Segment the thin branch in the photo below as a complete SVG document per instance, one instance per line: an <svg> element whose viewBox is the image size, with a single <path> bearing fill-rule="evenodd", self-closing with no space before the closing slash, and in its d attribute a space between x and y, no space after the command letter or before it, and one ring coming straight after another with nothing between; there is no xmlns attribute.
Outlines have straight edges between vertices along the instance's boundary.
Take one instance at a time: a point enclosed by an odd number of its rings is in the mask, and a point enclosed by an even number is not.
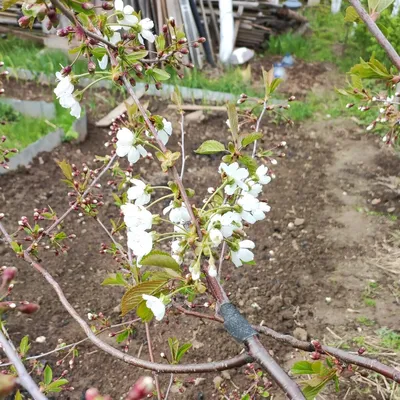
<svg viewBox="0 0 400 400"><path fill-rule="evenodd" d="M350 0L350 2L360 17L367 27L370 32L375 38L380 45L385 51L388 56L398 70L400 71L400 56L379 28L371 17L363 7L360 0Z"/></svg>
<svg viewBox="0 0 400 400"><path fill-rule="evenodd" d="M277 383L284 392L290 399L295 400L305 400L305 397L296 382L291 379L281 368L277 363L271 356L259 340L257 336L253 336L245 341L248 348L248 354L253 357L255 361L265 369Z"/></svg>
<svg viewBox="0 0 400 400"><path fill-rule="evenodd" d="M173 383L174 379L174 374L171 374L169 384L165 395L164 400L167 400Z"/></svg>
<svg viewBox="0 0 400 400"><path fill-rule="evenodd" d="M85 338L77 342L66 345L62 347L59 347L50 351L33 356L26 357L23 361L34 360L39 359L55 353L63 351L69 348L73 348L83 343L89 339L90 338L86 337ZM122 326L132 324L141 320L140 318L136 318L136 319L113 325L110 326L100 330L101 331L96 332L96 335L99 335L103 333L108 330L116 328ZM12 363L0 363L0 368L1 368L12 365Z"/></svg>
<svg viewBox="0 0 400 400"><path fill-rule="evenodd" d="M260 124L266 110L267 106L267 101L264 101L263 106L263 108L257 121L255 129L255 132L258 132L260 127ZM256 140L253 145L252 158L255 158L257 147L257 143L258 141Z"/></svg>
<svg viewBox="0 0 400 400"><path fill-rule="evenodd" d="M79 202L74 202L64 214L60 217L55 220L52 225L48 228L27 248L27 252L30 252L33 246L37 245L42 238L50 234L52 230L56 228L75 208ZM93 188L99 181L104 174L110 169L115 160L117 156L115 153L111 158L108 163L92 182L88 186L84 192L81 197L85 198Z"/></svg>
<svg viewBox="0 0 400 400"><path fill-rule="evenodd" d="M181 154L182 161L180 177L181 180L183 180L183 177L185 169L185 161L186 163L185 154L185 140L184 121L184 111L182 110L180 111L181 115L180 127L181 129L181 146L182 156Z"/></svg>
<svg viewBox="0 0 400 400"><path fill-rule="evenodd" d="M154 363L154 359L152 347L152 343L150 331L149 326L149 325L146 321L145 326L145 327L147 342L148 346L149 356L151 362ZM158 375L154 372L153 372L158 400L162 400L162 396L160 388L160 384L159 382Z"/></svg>
<svg viewBox="0 0 400 400"><path fill-rule="evenodd" d="M46 396L42 393L37 385L26 370L21 360L18 355L14 350L2 331L0 331L0 343L4 352L7 356L10 361L14 366L18 373L18 377L21 385L27 390L34 400L47 400Z"/></svg>
<svg viewBox="0 0 400 400"><path fill-rule="evenodd" d="M353 364L378 373L400 384L400 371L370 358L349 353L349 352L321 344L322 354L330 355L349 364ZM313 352L317 350L312 343L299 340L289 335L281 334L266 326L252 325L253 329L260 333L270 337L284 344L288 344L294 348L309 352ZM223 319L217 316L201 313L186 309L174 301L173 306L179 311L185 314L193 316L198 318L211 320L223 323Z"/></svg>

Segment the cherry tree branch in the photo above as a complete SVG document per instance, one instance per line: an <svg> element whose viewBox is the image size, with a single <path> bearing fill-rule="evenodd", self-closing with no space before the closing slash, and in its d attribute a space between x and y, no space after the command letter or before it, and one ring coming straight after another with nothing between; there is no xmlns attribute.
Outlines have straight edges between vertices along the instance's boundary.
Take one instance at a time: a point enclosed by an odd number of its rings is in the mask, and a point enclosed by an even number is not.
<svg viewBox="0 0 400 400"><path fill-rule="evenodd" d="M147 342L148 346L149 356L151 362L154 362L154 358L153 353L151 336L150 332L149 325L148 323L145 323L145 327ZM162 396L158 376L154 371L153 373L157 394L157 396L158 400L162 400Z"/></svg>
<svg viewBox="0 0 400 400"><path fill-rule="evenodd" d="M74 210L78 203L79 202L74 202L64 213L61 217L57 218L51 225L51 226L46 229L27 249L29 253L33 247L38 244L43 237L48 235ZM81 197L85 198L94 187L98 183L101 178L111 167L115 160L117 156L115 153L110 159L106 166L103 169L96 177L88 186L84 192Z"/></svg>
<svg viewBox="0 0 400 400"><path fill-rule="evenodd" d="M392 367L386 365L376 360L366 357L349 353L349 352L321 344L322 354L330 355L346 363L355 365L378 373L400 384L400 371ZM260 333L270 337L284 344L287 344L294 348L309 352L314 352L317 350L313 344L309 342L298 340L292 336L279 333L268 327L257 325L252 325L253 329ZM186 309L174 301L173 306L179 311L187 315L190 315L198 318L211 320L223 323L223 319L217 316L202 313Z"/></svg>
<svg viewBox="0 0 400 400"><path fill-rule="evenodd" d="M26 370L20 358L13 348L10 343L1 330L0 331L0 343L4 352L17 371L20 384L27 390L34 400L47 400L46 396L42 393L37 385Z"/></svg>
<svg viewBox="0 0 400 400"><path fill-rule="evenodd" d="M371 17L363 7L360 0L350 0L351 4L367 27L370 32L375 38L379 44L385 51L388 56L398 70L400 71L400 57L395 49L384 35Z"/></svg>
<svg viewBox="0 0 400 400"><path fill-rule="evenodd" d="M26 250L23 254L24 260L30 264L35 269L39 272L50 285L56 293L62 305L71 316L78 324L92 343L105 352L129 364L145 369L155 371L159 373L196 373L221 371L229 369L238 368L253 360L246 354L242 354L226 360L207 363L195 364L170 365L150 362L127 354L115 348L104 342L94 334L89 326L77 312L67 299L58 283L47 270L38 263L33 260L29 253ZM0 230L8 243L11 244L12 240L0 221Z"/></svg>

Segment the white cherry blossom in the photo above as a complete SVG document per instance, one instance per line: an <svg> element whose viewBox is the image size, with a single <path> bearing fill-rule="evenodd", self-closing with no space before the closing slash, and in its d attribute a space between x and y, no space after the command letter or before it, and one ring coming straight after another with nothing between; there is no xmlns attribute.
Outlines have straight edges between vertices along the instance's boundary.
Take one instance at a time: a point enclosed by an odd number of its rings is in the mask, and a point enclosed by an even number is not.
<svg viewBox="0 0 400 400"><path fill-rule="evenodd" d="M240 215L243 220L251 224L253 224L257 221L263 220L265 217L265 212L270 212L270 207L265 202L261 202L253 196L247 193L243 193L243 194L238 201L238 204L242 207L242 211Z"/></svg>
<svg viewBox="0 0 400 400"><path fill-rule="evenodd" d="M141 145L135 145L136 141L134 134L127 128L125 127L120 129L117 133L116 154L120 157L127 156L129 163L136 163L140 158L140 156L145 157L147 156L147 152L145 148Z"/></svg>
<svg viewBox="0 0 400 400"><path fill-rule="evenodd" d="M261 165L257 168L256 173L256 177L258 178L258 182L264 185L269 183L271 181L271 177L268 174L268 167L264 166L265 165Z"/></svg>
<svg viewBox="0 0 400 400"><path fill-rule="evenodd" d="M166 309L164 303L158 298L154 296L146 294L143 294L142 297L146 302L146 306L152 311L157 321L161 321L164 318Z"/></svg>
<svg viewBox="0 0 400 400"><path fill-rule="evenodd" d="M163 128L159 130L157 130L157 135L164 145L166 145L169 139L169 138L172 134L172 123L167 120L164 117L163 120Z"/></svg>
<svg viewBox="0 0 400 400"><path fill-rule="evenodd" d="M163 210L163 215L166 215L169 211L169 217L170 221L176 224L182 225L183 224L190 221L191 219L190 215L184 203L179 207L174 208L174 204L171 201L170 205Z"/></svg>
<svg viewBox="0 0 400 400"><path fill-rule="evenodd" d="M231 259L233 263L234 263L236 267L239 267L243 265L243 263L249 262L254 260L254 254L248 249L254 249L255 245L252 241L248 240L244 240L239 242L239 249L236 251L231 251Z"/></svg>
<svg viewBox="0 0 400 400"><path fill-rule="evenodd" d="M261 184L260 183L256 183L254 180L250 179L251 180L246 181L246 183L248 186L246 192L255 197L259 197L258 196L262 191L263 188Z"/></svg>
<svg viewBox="0 0 400 400"><path fill-rule="evenodd" d="M210 220L208 227L210 234L213 228L219 230L224 238L228 238L232 235L235 230L242 228L241 217L237 212L230 211L222 215L218 214L214 215ZM213 234L216 235L216 233Z"/></svg>
<svg viewBox="0 0 400 400"><path fill-rule="evenodd" d="M70 115L74 116L75 118L79 118L81 114L81 107L79 103L73 95L74 90L74 86L71 81L70 75L63 76L61 72L57 72L56 76L58 83L54 91L59 101L60 105L64 108L70 108Z"/></svg>
<svg viewBox="0 0 400 400"><path fill-rule="evenodd" d="M118 11L123 14L123 18L117 18L118 22L121 26L127 26L127 27L136 25L139 21L137 17L133 15L134 11L133 7L129 5L124 6L123 0L115 0L114 5L116 11ZM120 27L117 28L120 29Z"/></svg>
<svg viewBox="0 0 400 400"><path fill-rule="evenodd" d="M143 230L139 228L134 228L127 231L128 240L127 243L129 248L131 249L133 253L137 258L139 264L142 257L149 253L152 249L153 243L153 237L150 233Z"/></svg>
<svg viewBox="0 0 400 400"><path fill-rule="evenodd" d="M144 44L144 40L142 39L145 39L151 43L155 42L155 37L153 33L152 34L152 30L154 27L154 23L151 19L147 18L143 18L139 23L140 28L140 32L138 34L139 43Z"/></svg>
<svg viewBox="0 0 400 400"><path fill-rule="evenodd" d="M209 237L212 243L213 247L218 247L221 243L223 240L223 235L221 231L217 229L213 228L214 229L211 229L209 233Z"/></svg>
<svg viewBox="0 0 400 400"><path fill-rule="evenodd" d="M144 231L145 230L151 229L152 225L152 221L153 217L150 211L146 210L147 209L142 206L129 203L128 204L122 205L121 209L124 215L124 221L129 230L139 229Z"/></svg>
<svg viewBox="0 0 400 400"><path fill-rule="evenodd" d="M185 246L185 242L180 240L173 240L171 244L171 255L179 265L181 265L183 261L182 253L183 253Z"/></svg>
<svg viewBox="0 0 400 400"><path fill-rule="evenodd" d="M229 179L229 183L224 189L226 194L231 195L235 192L238 187L246 191L248 188L244 182L244 181L249 175L249 171L245 168L240 168L238 163L236 162L229 165L221 163L219 167L219 173L223 172L227 175Z"/></svg>
<svg viewBox="0 0 400 400"><path fill-rule="evenodd" d="M146 190L146 186L147 186L143 181L136 179L133 178L129 181L135 185L131 187L127 190L127 196L129 200L134 201L135 205L142 206L147 204L150 202L151 196Z"/></svg>

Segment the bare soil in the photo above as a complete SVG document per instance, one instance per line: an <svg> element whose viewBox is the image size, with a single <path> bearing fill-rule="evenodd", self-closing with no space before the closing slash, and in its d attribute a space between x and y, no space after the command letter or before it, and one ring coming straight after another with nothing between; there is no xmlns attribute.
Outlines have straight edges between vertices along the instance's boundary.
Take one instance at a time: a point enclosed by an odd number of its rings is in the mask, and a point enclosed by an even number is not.
<svg viewBox="0 0 400 400"><path fill-rule="evenodd" d="M249 235L256 243L257 252L256 265L236 269L228 263L223 268L223 281L231 299L251 322L264 324L283 333L301 335L336 344L361 335L372 335L380 326L399 330L399 275L377 267L371 262L387 245L386 240L399 226L394 217L400 217L399 182L400 165L398 155L383 146L376 137L366 134L351 120L309 121L292 129L267 123L262 145L266 147L284 140L289 144L286 153L273 168L276 178L267 188L265 198L272 208L266 219L250 230ZM81 315L103 312L115 324L122 319L115 310L123 293L118 289L100 286L107 273L115 271L117 264L111 259L99 254L100 243L108 240L93 221L75 214L66 221L64 231L78 235L71 245L71 251L65 256L43 255L43 264L59 282L67 297ZM16 228L18 219L23 215L31 216L34 208L49 205L60 214L68 207L67 187L60 181L62 177L55 161L65 159L78 165L84 161L92 166L95 155L104 155L107 130L95 128L93 114L89 113L89 137L81 146L65 143L50 154L41 154L30 167L0 177L0 211L6 213L5 223L10 232ZM83 332L61 306L54 292L30 266L17 259L0 242L0 264L17 266L20 272L11 298L38 302L41 306L39 312L31 316L9 315L7 320L9 333L16 343L27 333L32 341L31 356L57 347L59 339L71 343L84 337ZM67 377L74 390L56 395L57 399L79 399L86 388L94 386L116 398L122 396L143 372L111 357L86 342L79 346L79 354L73 368L69 369L69 356L59 367L55 364L63 355L52 355L44 359L53 367L55 377L68 369ZM172 335L193 343L193 349L184 357L184 362L202 362L222 359L238 354L241 349L217 323L178 316L171 310L161 323L153 323L153 341L156 360L162 362L160 352L168 353L167 338ZM188 157L185 184L196 189L199 198L205 195L207 187L217 185L219 160L215 157L199 156L193 152L206 138L228 141L224 115L207 113L202 121L192 121L187 124L187 151ZM215 374L177 376L182 385L182 393L173 392L169 399L203 399L220 398L214 389ZM378 398L374 387L353 378L343 380L339 394L331 387L324 392L324 399L355 399ZM261 339L287 371L294 361L308 356L271 340ZM140 322L127 352L148 358L144 328ZM165 183L167 178L154 163L145 162L139 166L142 177L155 184ZM223 376L228 393L237 385L243 390L251 386L242 369ZM175 132L179 131L177 117L163 104L151 99L149 108L173 121ZM107 198L100 217L105 222L116 214L110 189L104 184L104 193ZM378 283L375 307L366 306L363 295L371 279ZM362 315L376 322L374 326L366 327L357 321ZM162 376L161 381L164 392L170 376ZM278 389L273 387L274 399L283 399ZM38 336L46 337L45 343L35 343ZM103 339L117 346L113 340L104 334ZM300 70L303 75L308 71L306 64ZM306 77L312 84L314 75ZM46 88L44 97L51 95ZM106 107L99 102L98 108ZM176 137L171 144L177 145Z"/></svg>

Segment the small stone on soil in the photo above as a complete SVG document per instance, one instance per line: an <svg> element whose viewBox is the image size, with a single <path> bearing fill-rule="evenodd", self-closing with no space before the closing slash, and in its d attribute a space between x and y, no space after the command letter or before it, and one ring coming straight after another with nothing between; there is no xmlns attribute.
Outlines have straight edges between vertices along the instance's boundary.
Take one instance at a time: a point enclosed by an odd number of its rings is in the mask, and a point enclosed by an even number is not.
<svg viewBox="0 0 400 400"><path fill-rule="evenodd" d="M306 330L302 328L298 327L296 328L295 328L293 332L293 336L297 339L303 341L307 341L307 339L308 335Z"/></svg>
<svg viewBox="0 0 400 400"><path fill-rule="evenodd" d="M372 205L376 205L380 203L381 201L381 199L375 198L377 199L373 199L371 202Z"/></svg>
<svg viewBox="0 0 400 400"><path fill-rule="evenodd" d="M304 224L305 220L306 219L300 218L296 218L294 222L295 227L296 226L300 226Z"/></svg>
<svg viewBox="0 0 400 400"><path fill-rule="evenodd" d="M40 336L36 338L35 341L37 343L45 343L46 341L46 337L44 336Z"/></svg>

